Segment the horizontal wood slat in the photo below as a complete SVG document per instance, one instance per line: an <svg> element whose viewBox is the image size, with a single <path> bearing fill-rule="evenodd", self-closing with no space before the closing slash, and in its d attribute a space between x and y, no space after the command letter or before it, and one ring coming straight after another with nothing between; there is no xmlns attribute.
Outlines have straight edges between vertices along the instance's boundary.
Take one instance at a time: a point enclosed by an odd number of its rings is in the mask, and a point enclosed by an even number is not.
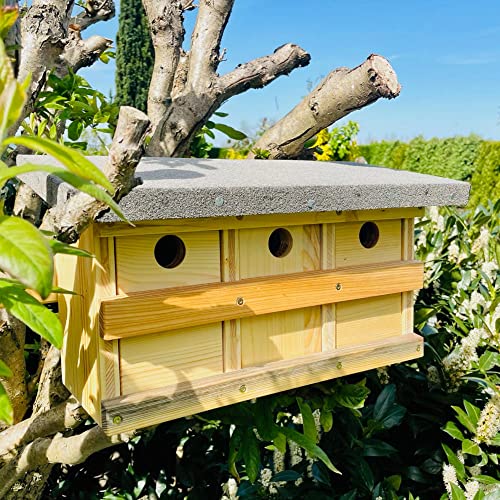
<svg viewBox="0 0 500 500"><path fill-rule="evenodd" d="M423 281L423 264L415 261L397 261L330 270L314 271L246 279L234 282L214 283L131 293L127 296L110 297L102 300L100 314L100 332L105 341L167 331L187 327L296 309L409 291L421 288Z"/></svg>
<svg viewBox="0 0 500 500"><path fill-rule="evenodd" d="M415 334L408 334L364 345L359 345L282 361L272 362L259 367L246 368L197 380L175 384L166 387L103 401L102 406L102 426L106 434L110 435L133 430L254 398L375 368L418 358L423 355L423 338Z"/></svg>

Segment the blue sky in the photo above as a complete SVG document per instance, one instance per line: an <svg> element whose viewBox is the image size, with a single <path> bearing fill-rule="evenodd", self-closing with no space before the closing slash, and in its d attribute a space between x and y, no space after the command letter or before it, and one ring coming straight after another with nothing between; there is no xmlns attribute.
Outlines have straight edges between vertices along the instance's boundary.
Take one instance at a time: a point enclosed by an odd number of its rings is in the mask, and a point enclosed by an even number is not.
<svg viewBox="0 0 500 500"><path fill-rule="evenodd" d="M277 47L288 42L296 43L309 52L313 58L309 66L294 71L287 77L281 77L264 89L249 91L228 101L221 109L229 113L226 123L251 133L264 116L274 121L284 115L307 93L310 82L316 83L331 70L340 66L352 67L359 64L371 53L383 54L390 60L403 87L400 97L391 101L381 100L369 107L351 114L350 118L361 123L360 142L384 139L409 139L418 135L441 137L473 133L500 141L500 0L433 0L386 0L382 2L359 0L348 2L336 0L318 0L307 2L300 0L237 0L221 46L227 49L226 61L218 69L222 73L230 70L238 64L272 52ZM100 64L81 72L93 85L106 93L114 87L114 66ZM96 25L88 34L97 33L114 39L118 25L115 20ZM196 15L195 11L186 15L187 40Z"/></svg>

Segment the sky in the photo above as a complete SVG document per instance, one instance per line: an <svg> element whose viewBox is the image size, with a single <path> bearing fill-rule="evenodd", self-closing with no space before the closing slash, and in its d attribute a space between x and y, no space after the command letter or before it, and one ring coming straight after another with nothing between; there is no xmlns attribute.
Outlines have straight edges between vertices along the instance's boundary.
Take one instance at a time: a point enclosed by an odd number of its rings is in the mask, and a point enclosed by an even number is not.
<svg viewBox="0 0 500 500"><path fill-rule="evenodd" d="M372 53L383 55L391 62L403 87L400 97L390 101L382 99L368 107L353 113L339 124L351 119L360 123L359 143L366 143L378 140L408 140L416 136L435 137L476 134L488 139L500 140L500 0L397 0L358 0L349 2L337 0L236 0L222 43L227 59L219 66L219 73L225 73L239 64L273 52L278 46L289 42L298 44L312 56L310 64L276 80L264 89L247 91L224 104L221 110L230 114L223 122L249 133L254 133L262 119L277 120L291 109L330 71L341 66L356 67ZM98 64L80 73L95 87L106 93L114 89L114 64ZM116 18L87 30L87 34L100 34L114 39L119 24ZM197 10L186 13L186 49Z"/></svg>

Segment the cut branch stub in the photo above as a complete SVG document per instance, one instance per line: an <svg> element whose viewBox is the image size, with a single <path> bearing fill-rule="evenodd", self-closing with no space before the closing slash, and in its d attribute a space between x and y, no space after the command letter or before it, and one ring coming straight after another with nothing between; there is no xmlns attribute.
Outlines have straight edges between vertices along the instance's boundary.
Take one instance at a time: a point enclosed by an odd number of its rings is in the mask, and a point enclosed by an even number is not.
<svg viewBox="0 0 500 500"><path fill-rule="evenodd" d="M269 159L294 158L301 154L305 142L320 131L353 111L360 109L376 101L381 97L391 99L398 96L401 88L398 82L396 74L387 60L381 56L372 54L360 65L354 69L342 68L333 71L307 96L290 112L262 135L255 145L255 150L267 150L270 154ZM249 158L255 157L251 152Z"/></svg>

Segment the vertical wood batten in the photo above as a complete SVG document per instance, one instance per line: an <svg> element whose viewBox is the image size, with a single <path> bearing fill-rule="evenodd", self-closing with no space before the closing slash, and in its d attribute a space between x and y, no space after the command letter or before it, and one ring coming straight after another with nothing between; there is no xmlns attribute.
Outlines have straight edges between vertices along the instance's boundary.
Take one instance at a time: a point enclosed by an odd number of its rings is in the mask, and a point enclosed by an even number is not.
<svg viewBox="0 0 500 500"><path fill-rule="evenodd" d="M406 219L402 219L402 252L401 259L405 261L414 259L414 218L408 218ZM413 333L414 312L413 307L413 298L414 292L405 292L401 294L402 306L402 333L405 334Z"/></svg>
<svg viewBox="0 0 500 500"><path fill-rule="evenodd" d="M241 335L240 320L223 321L223 327L222 331L223 339L223 371L228 372L241 369L242 365L241 354ZM221 277L223 282L239 280L239 246L237 230L232 229L221 231Z"/></svg>
<svg viewBox="0 0 500 500"><path fill-rule="evenodd" d="M336 308L335 304L326 304L321 307L322 323L322 352L330 351L336 348ZM323 224L321 227L321 268L324 270L335 269L336 264L335 259L335 224Z"/></svg>

